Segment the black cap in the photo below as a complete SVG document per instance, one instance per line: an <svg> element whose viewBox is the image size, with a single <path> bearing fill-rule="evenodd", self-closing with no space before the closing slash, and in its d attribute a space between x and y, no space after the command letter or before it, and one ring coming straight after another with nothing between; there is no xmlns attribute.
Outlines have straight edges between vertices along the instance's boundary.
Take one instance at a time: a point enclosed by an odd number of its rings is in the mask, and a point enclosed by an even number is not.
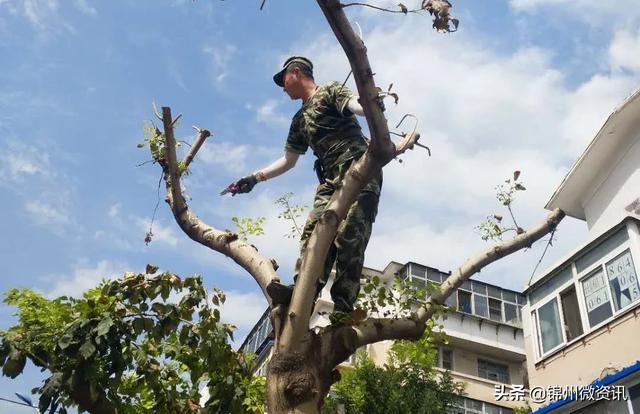
<svg viewBox="0 0 640 414"><path fill-rule="evenodd" d="M284 87L284 75L287 68L290 64L295 63L299 63L309 68L309 70L313 71L313 66L312 62L308 59L304 57L300 56L293 56L288 58L283 65L283 69L279 72L274 75L273 79L276 84L281 87Z"/></svg>

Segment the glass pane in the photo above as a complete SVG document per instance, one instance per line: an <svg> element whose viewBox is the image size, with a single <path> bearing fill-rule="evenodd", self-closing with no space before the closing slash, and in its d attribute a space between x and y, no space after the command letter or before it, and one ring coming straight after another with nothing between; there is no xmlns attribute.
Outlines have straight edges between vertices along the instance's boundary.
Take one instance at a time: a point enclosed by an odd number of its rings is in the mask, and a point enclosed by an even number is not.
<svg viewBox="0 0 640 414"><path fill-rule="evenodd" d="M411 279L411 284L415 287L419 289L424 289L426 285L426 283L423 279L412 276Z"/></svg>
<svg viewBox="0 0 640 414"><path fill-rule="evenodd" d="M580 312L578 303L578 299L575 288L572 286L569 290L562 293L561 296L561 302L565 324L565 332L568 342L583 334L583 330Z"/></svg>
<svg viewBox="0 0 640 414"><path fill-rule="evenodd" d="M534 290L529 293L529 299L532 305L538 302L545 297L558 289L567 282L573 277L571 267L570 265L560 270L560 271Z"/></svg>
<svg viewBox="0 0 640 414"><path fill-rule="evenodd" d="M426 274L426 267L418 264L412 263L411 264L411 274L417 276L424 278Z"/></svg>
<svg viewBox="0 0 640 414"><path fill-rule="evenodd" d="M501 414L500 409L500 407L490 404L485 404L485 409L484 413L487 414Z"/></svg>
<svg viewBox="0 0 640 414"><path fill-rule="evenodd" d="M628 240L628 235L626 227L623 227L607 239L603 241L588 252L575 262L578 274L585 270L592 265L600 260L605 256Z"/></svg>
<svg viewBox="0 0 640 414"><path fill-rule="evenodd" d="M502 301L490 298L489 301L489 307L490 319L497 321L502 321Z"/></svg>
<svg viewBox="0 0 640 414"><path fill-rule="evenodd" d="M483 408L483 403L480 401L473 400L469 399L466 399L465 404L467 409L477 410L481 412L482 412Z"/></svg>
<svg viewBox="0 0 640 414"><path fill-rule="evenodd" d="M582 281L584 297L587 309L589 322L592 327L607 319L612 315L612 311L607 287L604 275L602 269L598 269L595 273Z"/></svg>
<svg viewBox="0 0 640 414"><path fill-rule="evenodd" d="M471 293L466 292L458 290L458 310L466 313L471 314L472 313L471 302Z"/></svg>
<svg viewBox="0 0 640 414"><path fill-rule="evenodd" d="M461 289L464 289L470 291L472 290L471 286L471 282L468 280L465 280L461 286Z"/></svg>
<svg viewBox="0 0 640 414"><path fill-rule="evenodd" d="M488 286L488 296L493 297L499 299L501 299L501 289L492 286Z"/></svg>
<svg viewBox="0 0 640 414"><path fill-rule="evenodd" d="M480 293L484 295L486 295L486 292L487 288L485 284L478 282L474 281L473 283L472 281L472 288L473 292Z"/></svg>
<svg viewBox="0 0 640 414"><path fill-rule="evenodd" d="M453 351L449 349L443 349L442 352L442 368L449 370L453 370Z"/></svg>
<svg viewBox="0 0 640 414"><path fill-rule="evenodd" d="M527 301L526 296L524 295L517 295L517 303L520 305L526 305Z"/></svg>
<svg viewBox="0 0 640 414"><path fill-rule="evenodd" d="M505 322L508 323L517 325L518 323L517 306L506 302L504 303L505 315Z"/></svg>
<svg viewBox="0 0 640 414"><path fill-rule="evenodd" d="M514 303L516 303L516 295L514 292L510 292L502 290L502 296L503 300L508 301Z"/></svg>
<svg viewBox="0 0 640 414"><path fill-rule="evenodd" d="M630 251L628 250L606 264L606 268L610 286L613 293L614 303L616 310L623 309L640 298L640 289L636 273Z"/></svg>
<svg viewBox="0 0 640 414"><path fill-rule="evenodd" d="M508 366L480 359L478 359L478 375L479 377L499 382L509 383L509 379Z"/></svg>
<svg viewBox="0 0 640 414"><path fill-rule="evenodd" d="M445 305L453 309L457 309L457 295L455 291L446 299L445 304Z"/></svg>
<svg viewBox="0 0 640 414"><path fill-rule="evenodd" d="M540 330L542 349L543 353L545 353L559 345L563 341L558 308L556 299L553 300L539 308L538 311Z"/></svg>
<svg viewBox="0 0 640 414"><path fill-rule="evenodd" d="M488 312L487 297L476 294L473 295L474 298L475 314L479 316L486 317L488 317Z"/></svg>
<svg viewBox="0 0 640 414"><path fill-rule="evenodd" d="M446 277L443 278L443 275L439 272L438 271L427 268L427 278L432 281L438 282L439 283L446 279Z"/></svg>

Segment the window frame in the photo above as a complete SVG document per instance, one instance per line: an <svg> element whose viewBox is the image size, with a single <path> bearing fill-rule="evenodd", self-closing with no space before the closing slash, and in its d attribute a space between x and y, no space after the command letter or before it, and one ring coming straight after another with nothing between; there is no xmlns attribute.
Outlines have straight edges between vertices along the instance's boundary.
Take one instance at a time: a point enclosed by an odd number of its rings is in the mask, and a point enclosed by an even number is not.
<svg viewBox="0 0 640 414"><path fill-rule="evenodd" d="M509 385L511 384L511 375L510 368L508 363L497 362L493 360L484 358L477 358L477 371L478 377L486 380ZM480 375L480 363L481 361L485 363L491 364L495 366L502 366L506 368L506 374L507 376L506 381L496 380L490 378L486 378Z"/></svg>
<svg viewBox="0 0 640 414"><path fill-rule="evenodd" d="M607 272L606 264L628 250L636 273L637 278L640 272L638 266L640 255L640 230L638 224L634 221L623 221L622 223L612 228L598 242L592 241L593 245L588 249L583 248L584 252L571 258L569 263L563 264L556 273L560 274L567 266L571 268L572 277L564 283L556 287L554 291L538 299L534 305L528 305L531 317L531 331L536 350L534 362L538 363L563 348L580 340L585 336L599 329L629 310L640 305L640 298L617 311L615 309L613 293ZM603 271L610 304L612 311L612 315L592 327L589 322L588 318L586 301L583 288L583 281L593 275L599 268ZM538 310L554 299L559 307L559 313L561 328L562 340L560 344L546 352L543 351ZM575 288L583 330L583 334L568 342L564 325L564 312L560 295L572 286ZM623 229L627 231L627 239L618 246L614 248L579 273L577 271L576 262Z"/></svg>

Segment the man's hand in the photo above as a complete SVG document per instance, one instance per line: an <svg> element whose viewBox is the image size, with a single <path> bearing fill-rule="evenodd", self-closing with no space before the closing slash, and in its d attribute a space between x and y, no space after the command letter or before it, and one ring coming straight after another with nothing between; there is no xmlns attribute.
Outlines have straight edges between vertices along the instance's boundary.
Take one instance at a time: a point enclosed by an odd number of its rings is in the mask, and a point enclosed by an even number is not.
<svg viewBox="0 0 640 414"><path fill-rule="evenodd" d="M234 195L238 193L249 193L254 187L258 181L255 175L249 175L238 180L235 184L236 191L235 191Z"/></svg>

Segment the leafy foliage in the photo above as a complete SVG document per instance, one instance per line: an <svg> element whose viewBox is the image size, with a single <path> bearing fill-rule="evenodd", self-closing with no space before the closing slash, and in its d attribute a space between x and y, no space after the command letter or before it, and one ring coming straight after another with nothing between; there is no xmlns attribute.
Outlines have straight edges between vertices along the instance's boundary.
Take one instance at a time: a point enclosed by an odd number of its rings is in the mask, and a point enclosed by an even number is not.
<svg viewBox="0 0 640 414"><path fill-rule="evenodd" d="M389 362L383 367L376 366L365 352L357 352L353 369L345 369L339 382L334 385L332 396L325 400L324 414L332 414L338 412L338 407L342 405L347 413L388 414L414 413L437 414L449 411L463 390L462 384L454 381L448 371L442 372L435 368L437 357L436 339L428 328L422 339L416 342L398 341L392 347L389 353Z"/></svg>
<svg viewBox="0 0 640 414"><path fill-rule="evenodd" d="M433 293L439 289L439 285L435 282L419 283L415 279L412 284L407 278L395 277L390 287L376 275L366 281L362 287L356 305L360 309L364 310L369 315L380 317L388 317L395 318L406 317L426 300L427 296ZM444 307L441 307L440 311L444 311Z"/></svg>
<svg viewBox="0 0 640 414"><path fill-rule="evenodd" d="M287 238L298 238L302 236L302 228L297 221L301 216L308 206L300 205L292 205L290 200L294 193L290 192L275 200L275 204L282 208L282 212L278 216L279 219L283 219L291 222L290 232L283 236Z"/></svg>
<svg viewBox="0 0 640 414"><path fill-rule="evenodd" d="M235 233L239 235L242 240L247 241L248 236L258 236L264 234L264 230L263 225L266 220L266 217L259 217L255 219L248 217L232 217L232 222L236 227L236 231Z"/></svg>
<svg viewBox="0 0 640 414"><path fill-rule="evenodd" d="M262 412L265 392L264 380L250 375L251 361L233 350L227 340L233 336L234 326L221 323L218 305L224 304L225 296L221 291L207 292L200 276L181 278L169 272L157 274L157 267L148 265L145 274L125 273L123 279L103 282L99 287L87 291L81 299L62 297L50 299L28 289L13 289L6 294L5 303L18 309L19 323L8 330L0 332L0 362L4 375L14 378L22 372L27 359L52 374L41 387L34 389L40 396L39 409L62 412L84 399L83 406L106 401L122 413L181 413L198 412L203 389L207 390L210 397L206 403L206 411L212 413Z"/></svg>
<svg viewBox="0 0 640 414"><path fill-rule="evenodd" d="M502 235L510 231L514 231L517 235L525 231L518 225L512 210L512 206L517 192L527 190L519 179L522 172L515 170L512 178L506 179L504 183L496 186L496 198L507 210L512 220L514 227L506 227L503 222L503 216L498 214L487 216L487 219L476 228L480 234L483 241L502 241Z"/></svg>

